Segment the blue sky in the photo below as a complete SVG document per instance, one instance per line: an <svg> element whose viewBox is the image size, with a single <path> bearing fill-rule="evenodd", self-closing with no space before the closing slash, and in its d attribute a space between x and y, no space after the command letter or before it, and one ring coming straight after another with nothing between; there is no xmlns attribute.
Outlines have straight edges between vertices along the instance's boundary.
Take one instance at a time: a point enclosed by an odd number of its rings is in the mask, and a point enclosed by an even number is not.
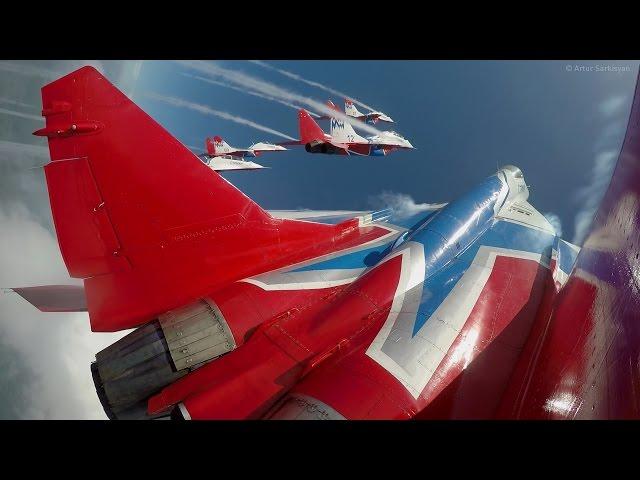
<svg viewBox="0 0 640 480"><path fill-rule="evenodd" d="M560 217L564 237L574 241L576 217L590 195L589 186L601 179L615 160L597 166L597 157L619 149L632 97L638 62L615 61L265 61L269 64L346 93L390 115L397 123L391 126L410 140L417 149L410 152L396 152L386 157L353 157L310 155L300 148L283 154L264 156L259 160L271 170L227 173L226 177L266 208L367 209L377 203L371 199L386 191L408 194L417 202L445 202L454 198L497 169L495 165L514 164L522 168L531 190L530 200L542 213L553 212ZM280 104L183 75L200 73L174 62L145 61L132 98L185 144L201 147L206 135L220 135L233 146L245 147L258 140L283 141L278 137L241 125L163 103L147 96L150 92L180 98L257 122L297 138L296 111ZM253 63L242 61L222 61L213 63L233 72L242 72L283 89L322 101L330 99L342 106L342 98ZM629 67L629 71L597 71L607 66ZM229 82L224 76L211 76L215 80Z"/></svg>

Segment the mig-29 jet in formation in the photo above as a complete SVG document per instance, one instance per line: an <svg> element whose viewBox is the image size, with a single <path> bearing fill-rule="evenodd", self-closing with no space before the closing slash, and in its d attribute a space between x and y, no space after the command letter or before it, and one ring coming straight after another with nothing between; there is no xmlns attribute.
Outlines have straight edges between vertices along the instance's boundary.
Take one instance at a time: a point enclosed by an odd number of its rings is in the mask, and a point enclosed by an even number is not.
<svg viewBox="0 0 640 480"><path fill-rule="evenodd" d="M212 169L216 171L241 170L261 169L265 167L257 163L244 159L247 158L253 158L258 156L265 152L271 152L286 151L287 149L283 146L262 142L255 143L246 149L242 149L230 146L219 135L212 138L208 137L205 141L206 152L197 156Z"/></svg>
<svg viewBox="0 0 640 480"><path fill-rule="evenodd" d="M380 121L381 122L394 123L394 121L387 115L382 112L377 111L373 111L365 113L361 113L355 106L352 100L348 99L345 99L345 114L351 117L358 119L367 123L375 124Z"/></svg>
<svg viewBox="0 0 640 480"><path fill-rule="evenodd" d="M14 289L44 311L88 311L93 332L136 329L97 354L91 369L97 393L109 418L241 419L580 418L640 418L637 387L640 382L640 291L636 274L640 269L640 92L637 88L619 161L582 249L561 239L543 215L528 201L529 190L519 167L505 166L450 203L413 214L383 210L375 212L267 211L196 158L191 152L92 67L84 67L43 87L42 98L46 126L34 134L48 138L51 161L44 168L57 238L69 275L84 280L84 286L43 286ZM346 152L352 145L315 131L302 110L303 139Z"/></svg>
<svg viewBox="0 0 640 480"><path fill-rule="evenodd" d="M346 115L370 124L375 124L380 121L390 123L395 123L390 117L382 112L376 111L365 113L360 112L355 106L352 100L348 99L345 99L345 113ZM338 109L329 99L327 105L335 109ZM321 119L328 119L331 117L324 115L317 118Z"/></svg>
<svg viewBox="0 0 640 480"><path fill-rule="evenodd" d="M386 131L374 136L363 137L356 133L351 124L338 118L330 116L324 116L330 123L330 134L326 134L305 109L300 109L298 115L300 140L282 143L279 145L304 145L307 152L314 153L345 155L378 156L383 156L395 150L408 149L414 149L413 145L407 140L396 132ZM326 105L334 110L339 111L338 107L329 100Z"/></svg>

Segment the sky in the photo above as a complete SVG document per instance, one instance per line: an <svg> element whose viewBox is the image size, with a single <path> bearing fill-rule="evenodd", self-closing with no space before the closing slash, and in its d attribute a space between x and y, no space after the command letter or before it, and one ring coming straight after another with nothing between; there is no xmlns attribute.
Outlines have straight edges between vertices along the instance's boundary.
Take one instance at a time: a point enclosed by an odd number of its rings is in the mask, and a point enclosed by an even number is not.
<svg viewBox="0 0 640 480"><path fill-rule="evenodd" d="M30 133L44 125L40 112L40 86L87 63L93 65L196 154L203 151L205 136L221 135L230 145L243 148L257 141L279 142L298 137L296 108L304 107L319 115L327 98L342 107L344 94L354 99L362 113L369 108L383 111L394 119L396 124L380 124L359 133L367 136L384 129L393 129L412 142L417 150L395 152L385 157L311 155L296 146L287 152L261 156L258 161L270 169L225 173L225 177L266 209L333 209L360 210L451 201L506 163L521 167L530 190L529 202L550 219L562 237L580 245L609 181L625 132L639 61L330 61L0 61L0 288L74 282L68 276L56 242L42 167L49 160L45 140ZM88 314L42 314L11 291L0 290L0 419L27 418L106 418L95 393L88 366L96 353L124 334L90 333Z"/></svg>

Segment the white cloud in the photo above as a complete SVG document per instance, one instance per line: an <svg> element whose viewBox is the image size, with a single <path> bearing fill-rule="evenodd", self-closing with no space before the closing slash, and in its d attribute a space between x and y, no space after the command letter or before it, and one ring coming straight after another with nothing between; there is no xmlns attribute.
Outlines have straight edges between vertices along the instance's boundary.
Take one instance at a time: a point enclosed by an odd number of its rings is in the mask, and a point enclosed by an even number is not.
<svg viewBox="0 0 640 480"><path fill-rule="evenodd" d="M592 166L590 182L576 192L574 199L582 205L575 217L575 233L572 241L574 244L581 245L587 235L589 228L611 179L616 163L618 151L613 150L599 152L596 156Z"/></svg>
<svg viewBox="0 0 640 480"><path fill-rule="evenodd" d="M41 107L40 88L45 84L88 63L119 80L118 87L124 90L131 87L134 75L119 75L130 66L127 62L66 61L22 61L0 62L0 86L2 106L10 106L1 113L12 115L0 121L0 287L10 287L79 282L69 278L60 253L54 233L42 166L48 162L49 154L46 139L32 137L31 132L39 126L12 117L38 114ZM87 313L41 313L15 293L0 290L0 418L52 418L57 419L106 418L94 389L90 367L96 353L128 332L92 334Z"/></svg>
<svg viewBox="0 0 640 480"><path fill-rule="evenodd" d="M548 212L543 214L544 216L549 222L553 227L556 233L556 236L561 237L562 237L562 223L560 217L556 214L552 212Z"/></svg>
<svg viewBox="0 0 640 480"><path fill-rule="evenodd" d="M118 84L121 85L128 97L132 99L140 76L143 64L142 60L137 61L131 61L127 62L127 68L122 68L119 78Z"/></svg>
<svg viewBox="0 0 640 480"><path fill-rule="evenodd" d="M603 151L597 154L592 169L590 183L577 191L575 199L582 204L582 208L577 213L575 219L575 231L573 241L576 244L581 244L584 240L609 183L615 167L617 158L617 151Z"/></svg>
<svg viewBox="0 0 640 480"><path fill-rule="evenodd" d="M441 208L447 203L418 203L409 195L401 193L391 192L385 191L376 196L369 198L369 202L373 207L377 209L392 208L396 216L403 217L408 217L418 213L430 211Z"/></svg>
<svg viewBox="0 0 640 480"><path fill-rule="evenodd" d="M624 95L619 95L617 96L613 96L605 100L599 104L598 109L602 115L610 117L619 113L626 104L628 98Z"/></svg>
<svg viewBox="0 0 640 480"><path fill-rule="evenodd" d="M575 217L575 232L572 242L580 246L584 242L594 217L608 186L615 168L619 151L625 132L628 97L623 95L613 95L601 102L597 107L601 120L607 123L603 125L600 135L594 141L594 149L595 153L591 169L589 183L577 191L573 199L580 207Z"/></svg>
<svg viewBox="0 0 640 480"><path fill-rule="evenodd" d="M37 419L75 419L106 418L95 391L90 371L90 364L97 352L123 336L123 332L112 334L97 334L90 331L88 315L84 313L41 313L14 292L0 292L0 330L3 343L16 352L12 365L15 370L12 381L22 382L20 387L25 393L24 403L11 408L20 418ZM57 242L51 232L37 222L23 204L0 205L0 286L5 287L27 286L44 284L77 283L69 278L58 248ZM11 402L11 395L7 392L2 401Z"/></svg>

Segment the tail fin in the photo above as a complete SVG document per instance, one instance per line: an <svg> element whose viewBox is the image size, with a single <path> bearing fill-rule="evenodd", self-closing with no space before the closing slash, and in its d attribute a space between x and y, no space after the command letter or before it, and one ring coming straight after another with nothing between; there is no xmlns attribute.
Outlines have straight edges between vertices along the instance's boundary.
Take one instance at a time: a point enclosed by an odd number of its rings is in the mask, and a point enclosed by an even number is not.
<svg viewBox="0 0 640 480"><path fill-rule="evenodd" d="M205 141L205 145L207 154L213 157L216 153L214 141L211 137L207 137Z"/></svg>
<svg viewBox="0 0 640 480"><path fill-rule="evenodd" d="M336 141L340 142L349 143L359 141L366 143L366 140L356 133L353 128L352 125L345 121L331 117L330 120L330 134Z"/></svg>
<svg viewBox="0 0 640 480"><path fill-rule="evenodd" d="M355 117L359 117L363 115L359 110L358 112L358 110L350 99L345 99L345 114L349 116Z"/></svg>
<svg viewBox="0 0 640 480"><path fill-rule="evenodd" d="M329 99L326 103L327 106L332 109L339 112L340 111L338 107L330 100Z"/></svg>
<svg viewBox="0 0 640 480"><path fill-rule="evenodd" d="M233 149L219 136L212 137L214 138L208 137L206 139L206 148L207 152L210 156L219 155L230 153Z"/></svg>
<svg viewBox="0 0 640 480"><path fill-rule="evenodd" d="M324 141L325 136L324 132L318 124L314 121L306 110L300 109L298 114L299 122L299 131L301 143L306 144L315 141Z"/></svg>
<svg viewBox="0 0 640 480"><path fill-rule="evenodd" d="M63 258L71 276L83 279L93 331L127 328L201 295L230 275L241 275L251 252L272 240L271 217L250 199L201 162L186 148L92 67L85 67L42 87L43 114L47 126L33 134L48 137L51 161L45 171L54 223Z"/></svg>

